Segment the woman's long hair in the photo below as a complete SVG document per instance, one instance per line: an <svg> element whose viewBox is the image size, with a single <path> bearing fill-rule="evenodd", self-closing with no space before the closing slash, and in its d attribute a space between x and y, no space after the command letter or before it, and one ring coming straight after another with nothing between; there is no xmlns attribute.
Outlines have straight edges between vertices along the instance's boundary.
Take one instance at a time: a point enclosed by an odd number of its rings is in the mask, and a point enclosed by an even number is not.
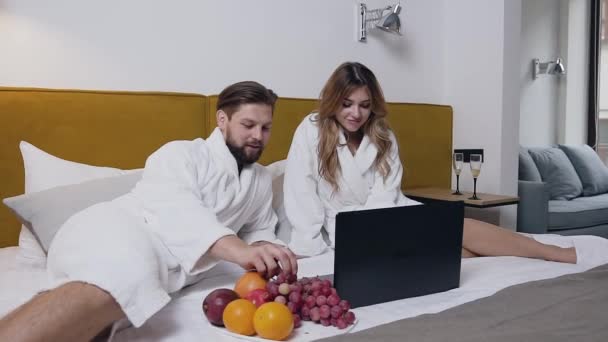
<svg viewBox="0 0 608 342"><path fill-rule="evenodd" d="M332 185L335 191L339 190L338 177L341 170L337 153L337 148L339 144L340 125L336 118L336 114L342 109L343 102L352 92L361 87L365 87L370 97L370 115L362 128L363 132L376 147L378 152L372 166L386 179L390 171L390 166L387 160L392 143L389 137L390 128L386 119L387 111L383 93L375 76L370 69L359 63L353 62L347 62L340 65L332 74L321 91L317 120L319 129L319 144L318 148L319 168L318 172L322 178Z"/></svg>

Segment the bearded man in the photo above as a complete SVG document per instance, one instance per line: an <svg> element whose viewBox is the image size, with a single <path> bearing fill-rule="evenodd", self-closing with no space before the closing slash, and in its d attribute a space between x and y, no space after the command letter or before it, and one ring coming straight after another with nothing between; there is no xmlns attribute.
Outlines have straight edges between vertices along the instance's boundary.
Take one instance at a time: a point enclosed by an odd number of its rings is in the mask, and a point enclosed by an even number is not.
<svg viewBox="0 0 608 342"><path fill-rule="evenodd" d="M138 328L171 300L170 294L199 280L202 274L222 260L235 263L248 270L253 269L268 276L276 274L279 269L294 274L298 271L296 256L275 237L276 215L272 209L271 175L257 161L269 139L276 94L259 83L248 81L230 85L219 94L216 117L218 126L206 140L174 141L163 146L147 159L142 178L131 192L112 201L94 205L72 216L59 230L49 248L47 267L52 286L50 290L38 295L0 321L0 341L42 340L57 341L90 340L115 322L125 319Z"/></svg>

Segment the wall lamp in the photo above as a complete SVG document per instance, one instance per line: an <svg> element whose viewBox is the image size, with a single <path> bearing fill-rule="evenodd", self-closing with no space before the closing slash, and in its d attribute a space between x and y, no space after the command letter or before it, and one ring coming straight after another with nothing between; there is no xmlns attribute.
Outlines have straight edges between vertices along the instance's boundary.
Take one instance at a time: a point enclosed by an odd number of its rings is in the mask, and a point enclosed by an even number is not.
<svg viewBox="0 0 608 342"><path fill-rule="evenodd" d="M400 31L401 25L399 15L401 8L400 3L382 8L368 10L365 3L360 3L359 6L358 16L359 22L358 31L358 40L364 43L367 39L367 29L378 28L384 31L398 34L401 35Z"/></svg>
<svg viewBox="0 0 608 342"><path fill-rule="evenodd" d="M562 60L559 56L555 61L540 62L539 59L533 59L533 79L537 79L541 74L556 75L565 75L566 73L565 67Z"/></svg>

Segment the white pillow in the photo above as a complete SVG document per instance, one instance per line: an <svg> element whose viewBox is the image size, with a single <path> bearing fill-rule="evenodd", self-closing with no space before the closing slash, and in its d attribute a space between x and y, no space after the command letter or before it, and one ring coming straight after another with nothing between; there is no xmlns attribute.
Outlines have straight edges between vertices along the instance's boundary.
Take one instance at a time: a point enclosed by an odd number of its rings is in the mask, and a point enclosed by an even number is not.
<svg viewBox="0 0 608 342"><path fill-rule="evenodd" d="M4 199L3 202L14 212L33 235L37 237L36 241L42 246L46 253L54 237L61 226L73 215L95 204L112 200L129 192L141 178L142 172L118 176L97 179L77 184L60 186L45 190Z"/></svg>
<svg viewBox="0 0 608 342"><path fill-rule="evenodd" d="M25 194L34 193L61 186L81 183L96 179L104 178L127 174L141 170L142 169L128 170L123 170L115 168L94 166L65 160L52 155L23 140L20 144L20 148L24 162L25 176ZM276 234L279 239L289 244L291 238L291 225L286 216L283 199L283 182L286 160L281 160L271 164L266 167L272 175L273 206L278 218ZM18 256L20 261L43 267L46 263L46 254L34 235L27 227L22 226L19 238L20 250Z"/></svg>
<svg viewBox="0 0 608 342"><path fill-rule="evenodd" d="M45 152L25 141L20 141L20 148L24 162L25 178L25 194L42 191L59 186L82 183L90 180L127 174L138 170L123 170L115 168L93 166L65 160L54 156ZM18 256L19 260L26 263L39 266L44 266L46 262L46 254L32 233L26 227L22 226L21 232L19 238L19 244L20 248Z"/></svg>
<svg viewBox="0 0 608 342"><path fill-rule="evenodd" d="M270 172L272 176L272 181L273 201L272 206L278 218L278 224L275 233L278 239L279 239L287 244L291 241L291 233L292 227L286 215L284 204L283 184L286 160L281 160L271 164L266 167Z"/></svg>

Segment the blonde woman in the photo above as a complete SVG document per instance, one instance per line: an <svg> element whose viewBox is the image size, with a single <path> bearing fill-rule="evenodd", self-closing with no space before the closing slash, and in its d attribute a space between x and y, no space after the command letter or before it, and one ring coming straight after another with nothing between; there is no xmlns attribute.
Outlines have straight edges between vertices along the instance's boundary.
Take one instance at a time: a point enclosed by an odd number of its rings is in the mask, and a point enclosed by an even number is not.
<svg viewBox="0 0 608 342"><path fill-rule="evenodd" d="M338 212L392 206L415 205L419 203L405 197L401 191L402 166L399 157L397 141L386 120L387 112L385 100L380 86L371 70L359 63L348 62L339 66L330 77L321 93L318 111L307 116L296 130L287 159L284 182L285 210L292 227L290 247L297 255L308 256L319 254L334 246L335 228L335 217ZM576 252L574 248L564 248L540 243L535 240L491 224L471 219L464 219L462 257L487 256L521 256L563 262L576 263ZM327 235L327 239L323 239L323 230Z"/></svg>

